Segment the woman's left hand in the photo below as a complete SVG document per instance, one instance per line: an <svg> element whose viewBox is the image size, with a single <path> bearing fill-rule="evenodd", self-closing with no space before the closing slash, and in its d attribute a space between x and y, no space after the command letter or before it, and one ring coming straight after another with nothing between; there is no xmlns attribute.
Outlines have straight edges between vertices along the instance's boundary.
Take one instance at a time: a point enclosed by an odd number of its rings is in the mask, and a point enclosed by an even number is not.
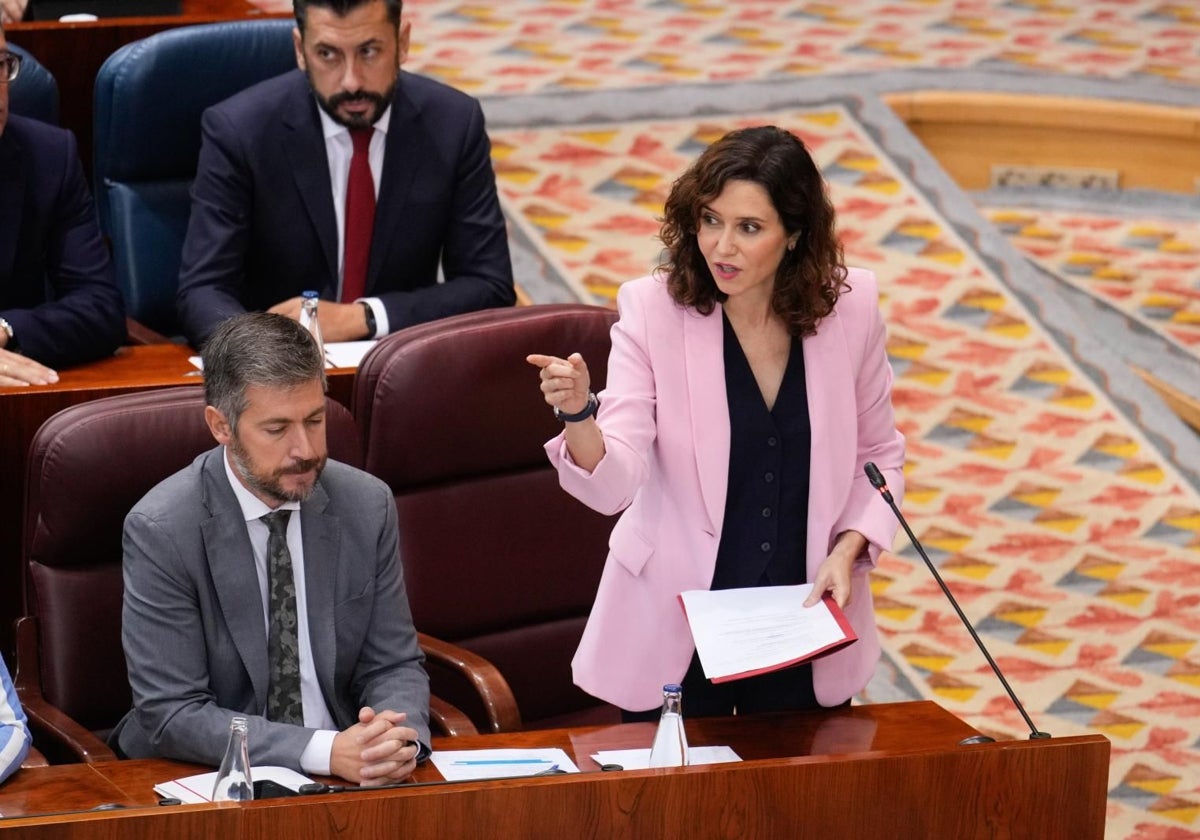
<svg viewBox="0 0 1200 840"><path fill-rule="evenodd" d="M805 607L813 606L821 600L826 592L830 593L840 609L850 604L852 594L851 587L852 579L851 572L855 561L863 552L868 544L864 536L855 531L846 531L840 535L831 553L819 567L815 576L811 593L804 603Z"/></svg>

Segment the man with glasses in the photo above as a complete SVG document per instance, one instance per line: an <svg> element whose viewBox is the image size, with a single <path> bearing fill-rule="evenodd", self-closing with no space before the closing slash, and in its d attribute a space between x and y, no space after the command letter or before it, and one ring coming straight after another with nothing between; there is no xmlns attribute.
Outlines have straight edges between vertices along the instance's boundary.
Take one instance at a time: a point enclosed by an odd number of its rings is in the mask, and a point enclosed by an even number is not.
<svg viewBox="0 0 1200 840"><path fill-rule="evenodd" d="M99 229L94 204L80 164L75 139L70 132L9 113L9 87L20 82L21 61L9 48L0 26L0 387L49 384L58 381L56 369L98 359L113 353L126 337L124 304L112 273L109 255Z"/></svg>
<svg viewBox="0 0 1200 840"><path fill-rule="evenodd" d="M469 311L514 304L515 297L505 224L500 209L481 107L476 100L443 84L399 69L408 55L411 24L401 17L401 0L293 0L297 26L292 35L299 69L259 84L206 111L188 229L183 248L177 307L185 336L199 348L220 321L245 310L266 310L298 319L303 291L320 292L320 328L325 341L368 339L417 323Z"/></svg>

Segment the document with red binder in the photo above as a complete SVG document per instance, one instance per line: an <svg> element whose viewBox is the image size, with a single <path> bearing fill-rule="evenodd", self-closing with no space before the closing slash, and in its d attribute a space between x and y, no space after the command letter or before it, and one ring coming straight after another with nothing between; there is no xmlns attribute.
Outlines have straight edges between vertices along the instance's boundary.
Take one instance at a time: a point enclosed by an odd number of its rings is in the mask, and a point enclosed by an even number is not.
<svg viewBox="0 0 1200 840"><path fill-rule="evenodd" d="M812 607L802 606L811 591L811 584L722 590L691 590L679 595L706 677L716 684L787 668L835 651L856 641L857 637L841 609L828 595Z"/></svg>

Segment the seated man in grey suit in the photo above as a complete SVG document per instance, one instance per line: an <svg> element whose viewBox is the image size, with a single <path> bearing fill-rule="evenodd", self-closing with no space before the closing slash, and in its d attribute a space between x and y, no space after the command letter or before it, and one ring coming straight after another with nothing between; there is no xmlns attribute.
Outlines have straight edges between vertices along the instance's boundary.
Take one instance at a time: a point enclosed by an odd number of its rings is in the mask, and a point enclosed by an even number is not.
<svg viewBox="0 0 1200 840"><path fill-rule="evenodd" d="M410 23L401 18L401 0L294 0L297 69L256 85L205 111L202 121L202 142L182 258L176 309L191 345L201 347L220 320L245 310L269 310L298 319L303 291L319 291L321 333L326 341L364 340L419 323L484 308L513 305L515 296L505 223L500 208L481 106L476 100L437 81L399 70L409 51Z"/></svg>
<svg viewBox="0 0 1200 840"><path fill-rule="evenodd" d="M310 774L331 775L365 785L406 779L428 747L428 686L399 563L396 511L389 487L368 474L327 458L324 377L320 353L308 332L291 319L266 312L232 317L215 332L203 353L207 424L220 445L154 488L134 508L125 520L123 638L134 705L109 738L120 754L133 758L158 756L211 765L220 764L233 715L248 715L251 764L287 766Z"/></svg>

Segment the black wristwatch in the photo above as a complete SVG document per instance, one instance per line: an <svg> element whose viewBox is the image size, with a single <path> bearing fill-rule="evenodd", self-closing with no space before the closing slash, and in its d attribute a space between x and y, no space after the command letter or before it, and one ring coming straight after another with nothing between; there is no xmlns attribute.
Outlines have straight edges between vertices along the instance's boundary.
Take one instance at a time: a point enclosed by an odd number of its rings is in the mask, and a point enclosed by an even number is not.
<svg viewBox="0 0 1200 840"><path fill-rule="evenodd" d="M375 338L378 327L376 318L372 308L368 302L364 300L360 302L363 307L365 312L365 319L368 332L367 339Z"/></svg>
<svg viewBox="0 0 1200 840"><path fill-rule="evenodd" d="M597 412L599 405L598 399L594 393L589 392L587 398L587 403L584 409L574 414L563 413L558 407L554 407L554 416L560 421L568 423L580 422L594 416Z"/></svg>

